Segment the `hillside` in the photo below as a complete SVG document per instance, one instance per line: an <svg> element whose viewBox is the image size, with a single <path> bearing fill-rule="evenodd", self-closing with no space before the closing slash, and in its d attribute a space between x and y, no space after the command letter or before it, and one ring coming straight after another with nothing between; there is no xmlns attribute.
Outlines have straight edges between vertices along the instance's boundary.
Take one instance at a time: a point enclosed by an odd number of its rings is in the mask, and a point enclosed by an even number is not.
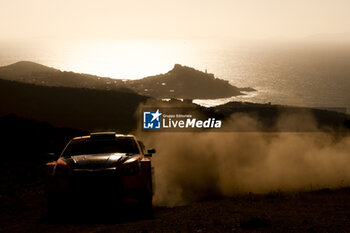
<svg viewBox="0 0 350 233"><path fill-rule="evenodd" d="M33 62L26 61L22 61L6 66L0 67L0 79L10 80L15 81L39 85L48 86L67 87L96 89L105 90L115 90L122 91L131 92L131 90L125 88L122 80L113 79L109 78L104 78L87 74L82 74L71 72L62 71L52 68L41 65Z"/></svg>
<svg viewBox="0 0 350 233"><path fill-rule="evenodd" d="M35 73L47 73L47 74L51 73L51 74L59 72L59 70L49 67L37 63L26 61L22 61L6 66L0 67L0 72L2 76L7 77L10 79L15 79L19 76L26 76Z"/></svg>
<svg viewBox="0 0 350 233"><path fill-rule="evenodd" d="M0 80L0 117L9 114L14 114L26 118L41 121L45 121L55 126L71 128L82 130L113 130L122 131L129 130L136 127L136 121L134 118L134 114L137 108L140 103L146 101L147 97L141 96L135 93L115 91L95 90L78 88L54 87L41 86L4 80Z"/></svg>

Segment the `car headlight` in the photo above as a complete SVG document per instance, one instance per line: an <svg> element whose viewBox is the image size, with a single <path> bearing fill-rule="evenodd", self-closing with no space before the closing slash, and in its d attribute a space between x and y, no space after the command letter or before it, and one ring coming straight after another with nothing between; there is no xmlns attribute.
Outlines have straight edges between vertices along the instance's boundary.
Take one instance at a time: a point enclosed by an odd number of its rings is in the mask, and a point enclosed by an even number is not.
<svg viewBox="0 0 350 233"><path fill-rule="evenodd" d="M61 159L59 159L56 164L55 168L54 175L59 176L66 176L71 174L72 170L72 169L69 165L68 163Z"/></svg>
<svg viewBox="0 0 350 233"><path fill-rule="evenodd" d="M120 166L117 169L121 171L123 175L124 174L135 174L140 172L141 168L141 163L139 158L138 157L134 157L127 160Z"/></svg>

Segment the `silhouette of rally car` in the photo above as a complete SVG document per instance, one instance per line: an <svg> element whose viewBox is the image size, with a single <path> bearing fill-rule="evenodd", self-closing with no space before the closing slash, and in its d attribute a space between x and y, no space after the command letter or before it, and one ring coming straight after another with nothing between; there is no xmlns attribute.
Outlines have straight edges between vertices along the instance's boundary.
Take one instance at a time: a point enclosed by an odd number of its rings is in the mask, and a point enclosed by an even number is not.
<svg viewBox="0 0 350 233"><path fill-rule="evenodd" d="M153 153L155 153L155 149L150 149L145 152L145 148L142 142L137 140L135 136L118 134L111 132L104 132L100 133L93 133L88 136L77 137L72 139L65 147L58 160L47 163L46 195L49 212L56 211L73 207L84 207L90 209L97 206L102 208L130 202L138 204L142 211L148 213L152 212L153 180L153 169L151 165L151 158Z"/></svg>

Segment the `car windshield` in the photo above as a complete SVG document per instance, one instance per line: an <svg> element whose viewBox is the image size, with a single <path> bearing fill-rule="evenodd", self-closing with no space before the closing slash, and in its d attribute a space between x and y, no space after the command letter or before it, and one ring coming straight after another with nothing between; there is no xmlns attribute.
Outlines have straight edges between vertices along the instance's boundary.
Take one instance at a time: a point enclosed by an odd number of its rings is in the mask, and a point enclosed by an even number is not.
<svg viewBox="0 0 350 233"><path fill-rule="evenodd" d="M136 144L134 139L130 137L117 137L119 138L105 140L107 139L100 140L94 139L80 139L71 141L64 151L61 157L70 157L76 155L92 154L113 153L128 153L132 154L139 153L139 150Z"/></svg>

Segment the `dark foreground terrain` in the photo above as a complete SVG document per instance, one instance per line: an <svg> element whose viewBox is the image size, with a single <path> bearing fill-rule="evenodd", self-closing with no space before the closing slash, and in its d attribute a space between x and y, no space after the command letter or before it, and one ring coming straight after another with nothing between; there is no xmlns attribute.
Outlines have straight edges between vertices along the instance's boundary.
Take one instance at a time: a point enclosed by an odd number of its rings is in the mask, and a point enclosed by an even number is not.
<svg viewBox="0 0 350 233"><path fill-rule="evenodd" d="M282 193L278 192L261 195L249 194L228 198L198 202L185 206L169 208L163 207L155 207L155 218L150 220L140 218L132 214L120 215L113 213L104 214L101 212L88 214L83 217L83 212L74 216L63 216L53 219L47 217L45 204L42 193L29 192L17 198L1 197L0 232L92 232L96 233L115 232L350 232L350 188L343 188L335 190L324 190L295 193Z"/></svg>

